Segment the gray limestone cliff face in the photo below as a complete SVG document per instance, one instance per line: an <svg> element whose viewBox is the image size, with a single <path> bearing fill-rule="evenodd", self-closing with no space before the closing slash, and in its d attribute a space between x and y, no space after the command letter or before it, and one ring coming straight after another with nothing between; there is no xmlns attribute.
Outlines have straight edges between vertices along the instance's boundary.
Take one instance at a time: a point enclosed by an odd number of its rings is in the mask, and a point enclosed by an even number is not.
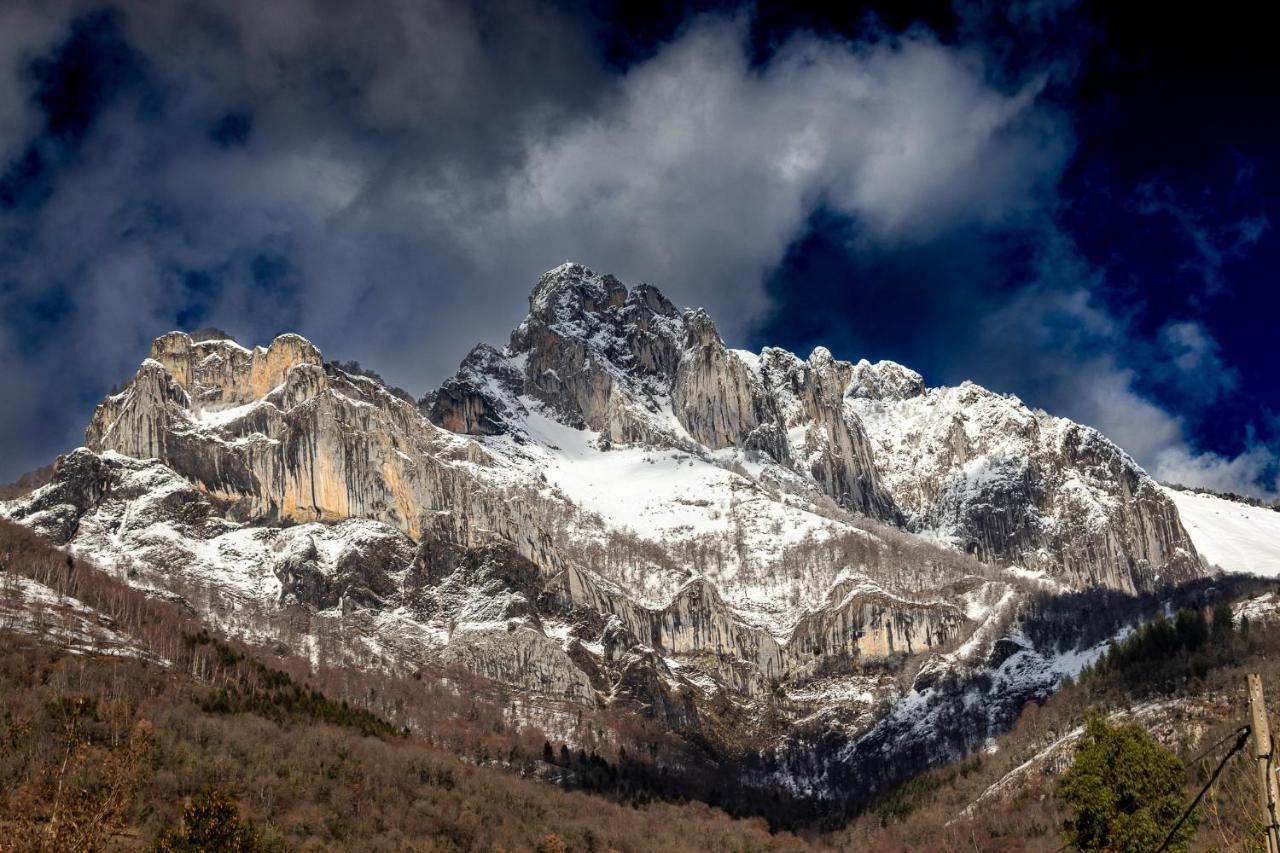
<svg viewBox="0 0 1280 853"><path fill-rule="evenodd" d="M746 661L757 667L766 678L780 677L784 674L782 648L767 632L744 625L734 617L714 587L705 581L695 580L682 588L673 601L652 616L652 636L656 645L674 654L693 654L705 652Z"/></svg>
<svg viewBox="0 0 1280 853"><path fill-rule="evenodd" d="M10 517L59 544L68 544L77 534L82 517L106 498L120 492L121 479L111 463L90 452L72 452L55 461L53 475L49 483L9 510Z"/></svg>
<svg viewBox="0 0 1280 853"><path fill-rule="evenodd" d="M714 674L726 686L752 696L761 695L772 679L785 679L804 674L825 660L840 659L859 664L881 662L933 652L961 641L974 627L959 608L948 604L915 602L878 592L858 591L845 582L832 589L826 606L800 619L784 644L762 629L743 624L712 584L700 579L688 582L664 608L646 608L613 591L591 573L571 567L548 583L544 596L546 611L571 620L589 619L588 614L603 614L614 621L630 645L641 643Z"/></svg>
<svg viewBox="0 0 1280 853"><path fill-rule="evenodd" d="M953 388L925 389L917 374L892 363L870 364L858 364L847 402L867 428L881 481L907 516L907 527L945 535L984 561L1041 568L1077 588L1103 586L1127 592L1146 591L1199 576L1204 569L1171 501L1127 454L1095 430L1027 407L1015 397L999 395L968 382Z"/></svg>
<svg viewBox="0 0 1280 853"><path fill-rule="evenodd" d="M412 406L367 378L350 376L324 365L318 349L296 335L279 336L269 347L249 351L230 341L195 342L180 332L158 339L129 388L98 405L86 434L87 445L95 451L112 451L139 458L157 458L199 487L212 499L229 506L232 517L255 521L335 521L356 516L384 521L417 538L424 514L443 508L469 507L477 502L471 482L450 464L451 459L484 466L488 456L478 447L433 426Z"/></svg>
<svg viewBox="0 0 1280 853"><path fill-rule="evenodd" d="M472 435L498 435L506 431L505 421L510 415L497 399L478 390L490 382L496 382L510 395L518 394L522 384L522 374L506 362L501 353L492 347L483 344L475 347L464 360L457 374L419 401L419 408L428 419L451 432Z"/></svg>
<svg viewBox="0 0 1280 853"><path fill-rule="evenodd" d="M828 657L873 661L912 656L941 649L955 644L967 635L971 628L963 612L956 606L943 603L924 603L904 601L880 592L866 592L848 588L848 584L838 584L832 591L827 607L800 620L788 641L787 651L791 668L798 670Z"/></svg>
<svg viewBox="0 0 1280 853"><path fill-rule="evenodd" d="M525 691L572 703L598 703L597 691L628 699L674 728L696 725L697 715L677 677L648 645L664 617L676 625L713 621L727 637L741 631L722 608L711 615L680 603L657 615L633 607L633 622L642 633L639 637L607 613L589 609L601 599L599 591L562 601L549 591L542 571L511 542L490 531L473 531L470 546L457 541L452 525L437 524L426 528L417 544L392 526L362 519L281 527L246 525L225 519L207 495L157 459L141 459L82 448L58 459L51 482L29 497L4 507L4 514L62 543L71 543L120 570L132 565L156 576L199 582L227 569L206 562L226 559L231 570L265 592L274 589L278 604L327 611L406 612L425 625L438 625L449 633L441 648L420 650L435 660ZM543 617L580 616L582 636L607 644L609 651L603 659L546 635ZM669 643L681 649L700 647L697 638ZM583 573L584 588L596 589L600 581ZM733 644L718 643L718 654L734 654ZM616 609L626 612L620 596Z"/></svg>
<svg viewBox="0 0 1280 853"><path fill-rule="evenodd" d="M769 347L760 356L760 370L765 389L780 413L784 433L790 440L792 454L826 493L844 507L874 518L900 523L901 519L893 500L881 484L877 474L870 442L859 418L844 406L845 395L854 378L854 366L835 359L827 349L819 347L805 361L784 350Z"/></svg>
<svg viewBox="0 0 1280 853"><path fill-rule="evenodd" d="M1107 484L1112 501L1106 524L1097 524L1092 508L1055 495L1047 510L1062 519L1049 546L1059 555L1066 575L1081 585L1097 585L1122 588L1126 578L1138 592L1154 589L1161 583L1178 583L1199 576L1202 572L1196 552L1173 503L1130 457L1095 430L1074 424L1059 433L1057 453L1050 465L1060 466L1055 473L1061 478L1066 470L1092 482Z"/></svg>
<svg viewBox="0 0 1280 853"><path fill-rule="evenodd" d="M368 378L350 375L324 362L316 348L294 334L277 338L270 347L248 350L230 341L195 341L177 332L158 340L129 388L99 404L86 434L89 448L162 461L230 520L265 525L369 519L389 525L417 542L428 533L471 547L501 537L542 570L554 571L563 559L537 501L512 500L504 485L490 484L483 475L496 461L475 442L434 426L419 410ZM372 578L322 577L305 554L281 569L286 594L322 610L338 599L377 601L385 598L385 586Z"/></svg>
<svg viewBox="0 0 1280 853"><path fill-rule="evenodd" d="M1016 562L1043 568L1075 585L1099 584L1123 590L1142 590L1199 574L1199 561L1171 503L1124 453L1095 432L1082 429L1067 438L1065 423L967 382L955 389L928 389L919 374L895 363L842 362L820 347L806 360L772 347L757 356L728 349L705 311L679 312L653 288L643 285L630 291L611 276L598 276L580 265L567 264L541 277L530 299L530 311L504 351L479 347L433 398L429 414L435 423L473 435L520 431L522 400L536 400L566 424L593 429L606 441L713 451L731 447L757 451L800 473L843 508L913 529L937 532L989 562Z"/></svg>
<svg viewBox="0 0 1280 853"><path fill-rule="evenodd" d="M322 555L314 537L305 539L274 563L273 571L280 582L280 600L284 603L297 603L316 610L328 610L332 608L377 610L396 606L400 601L401 584L399 578L413 557L412 543L390 528L373 535L366 533L338 550L336 556Z"/></svg>
<svg viewBox="0 0 1280 853"><path fill-rule="evenodd" d="M302 606L315 611L410 612L424 624L465 625L437 649L423 648L419 652L444 664L459 666L477 675L562 701L595 703L596 699L588 677L557 642L544 635L538 609L543 583L540 570L511 543L488 533L472 548L428 533L416 544L393 526L356 518L330 523L311 522L285 527L246 525L225 519L207 495L157 459L140 459L81 448L58 459L51 482L28 498L5 507L5 514L61 543L71 543L109 568L147 571L149 578L175 578L185 590L230 570L239 576L238 595L248 586L259 588L267 605L272 591L279 606Z"/></svg>
<svg viewBox="0 0 1280 853"><path fill-rule="evenodd" d="M593 429L614 442L639 442L659 440L645 415L656 410L658 400L670 392L671 379L679 358L678 343L682 325L677 310L654 289L641 286L630 292L611 275L598 276L577 265L566 265L542 276L530 297L529 315L513 333L508 350L523 366L523 380L517 392L543 404L569 425Z"/></svg>
<svg viewBox="0 0 1280 853"><path fill-rule="evenodd" d="M530 626L514 624L508 629L459 632L450 638L440 658L444 663L462 667L475 674L508 685L571 701L594 702L594 691L590 679L574 662L561 645Z"/></svg>
<svg viewBox="0 0 1280 853"><path fill-rule="evenodd" d="M668 605L660 608L647 608L612 590L595 575L572 566L548 583L547 604L565 618L581 620L589 613L603 614L616 623L619 637L632 638L627 645L643 644L672 656L708 656L745 662L755 671L741 680L744 692L755 694L764 687L764 678L783 676L784 658L781 646L768 632L745 625L733 613L712 585L702 580L693 581L683 587Z"/></svg>
<svg viewBox="0 0 1280 853"><path fill-rule="evenodd" d="M781 420L773 401L753 378L741 358L727 349L707 314L699 309L686 315L684 346L674 384L673 399L674 413L686 430L701 444L714 450L729 447L739 447L757 450L781 462L788 461L790 455L781 426Z"/></svg>

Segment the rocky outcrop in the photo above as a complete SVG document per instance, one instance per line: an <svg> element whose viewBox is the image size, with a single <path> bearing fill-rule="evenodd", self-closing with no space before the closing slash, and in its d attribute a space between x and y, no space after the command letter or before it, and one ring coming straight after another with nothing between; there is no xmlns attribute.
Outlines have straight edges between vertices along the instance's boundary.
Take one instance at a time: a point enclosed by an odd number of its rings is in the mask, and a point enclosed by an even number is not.
<svg viewBox="0 0 1280 853"><path fill-rule="evenodd" d="M106 496L118 488L119 478L110 463L89 452L74 452L56 460L51 482L33 493L28 500L18 502L8 511L8 515L59 544L65 544L71 541L78 531L80 520Z"/></svg>
<svg viewBox="0 0 1280 853"><path fill-rule="evenodd" d="M444 648L441 659L444 663L462 667L480 676L518 688L572 701L594 701L594 693L590 680L573 662L561 645L530 626L513 623L508 627L497 629L468 630L455 634Z"/></svg>
<svg viewBox="0 0 1280 853"><path fill-rule="evenodd" d="M508 419L511 415L501 403L501 398L485 393L485 387L496 382L505 397L519 395L522 384L522 374L497 350L490 346L482 344L474 348L463 361L457 374L444 383L440 388L424 396L419 402L419 408L431 421L452 432L473 435L499 435L509 430Z"/></svg>
<svg viewBox="0 0 1280 853"><path fill-rule="evenodd" d="M504 350L479 349L437 394L432 417L476 435L504 431L520 434L525 401L537 401L566 423L597 431L605 442L680 448L694 453L732 448L753 451L796 473L843 508L947 539L985 561L1023 563L1042 568L1070 583L1138 591L1198 574L1199 561L1172 505L1130 458L1096 432L1028 409L1019 402L966 383L955 389L928 389L919 374L893 362L842 362L819 346L806 360L772 347L758 356L726 348L705 311L679 312L655 290L643 285L629 292L617 280L568 263L542 276L530 299L530 312Z"/></svg>
<svg viewBox="0 0 1280 853"><path fill-rule="evenodd" d="M1095 433L1083 445L1043 426L1052 420L968 383L957 389L927 389L919 374L890 362L841 362L820 346L806 360L772 347L757 356L727 348L705 311L680 313L651 286L628 289L611 276L599 276L578 265L567 264L542 276L530 298L530 312L503 351L479 346L425 407L434 423L472 435L521 434L527 405L539 405L566 424L595 431L607 443L680 448L694 453L734 448L758 453L791 470L846 510L944 536L984 560L1042 565L1073 584L1099 584L1129 591L1196 574L1199 563L1173 508L1131 460ZM874 424L877 442L868 435L868 420ZM940 399L946 416L934 416Z"/></svg>
<svg viewBox="0 0 1280 853"><path fill-rule="evenodd" d="M699 578L687 583L665 608L646 608L607 588L599 577L572 567L547 585L544 595L545 606L559 617L581 622L588 613L604 613L613 621L615 636L628 637L627 648L640 641L667 655L694 663L700 670L716 672L719 679L748 695L760 695L771 679L785 679L804 674L825 661L836 659L855 665L900 660L954 645L973 628L963 611L954 604L924 602L893 596L881 589L845 581L830 589L825 606L801 618L784 643L763 630L743 623L711 584ZM736 665L749 664L750 673Z"/></svg>
<svg viewBox="0 0 1280 853"><path fill-rule="evenodd" d="M501 540L494 540L475 547L465 547L447 539L428 535L419 545L410 571L405 578L405 602L422 618L438 617L449 625L504 625L514 622L526 623L540 629L538 606L543 586L542 576L537 566L520 554L512 543Z"/></svg>
<svg viewBox="0 0 1280 853"><path fill-rule="evenodd" d="M889 362L849 364L820 347L805 360L777 348L755 355L727 348L705 311L680 312L650 285L629 289L611 277L568 263L542 276L529 299L529 313L504 348L476 347L453 378L413 407L372 380L325 363L317 347L293 334L251 350L225 339L195 341L179 332L158 338L129 388L101 403L86 434L90 448L163 461L232 521L266 524L367 518L391 525L417 542L434 535L474 548L495 537L508 541L569 603L618 616L635 636L673 653L730 654L772 674L793 666L768 631L741 632L742 621L709 581L694 607L693 588L677 592L665 617L633 604L626 590L587 590L556 545L557 531L534 500L510 500L510 483L531 494L541 489L537 469L522 461L532 412L597 435L596 446L672 447L697 457L734 449L768 463L759 475L773 488L809 489L845 509L946 538L984 561L1026 563L1077 586L1099 584L1129 591L1195 574L1199 564L1171 505L1129 458L1095 432L1059 421L967 383L956 389L927 389L919 374ZM374 577L348 587L326 586L303 557L281 571L287 593L324 608L339 598L381 599ZM62 537L74 535L73 522L62 522ZM511 437L515 443L470 440Z"/></svg>
<svg viewBox="0 0 1280 853"><path fill-rule="evenodd" d="M908 527L944 537L985 561L1020 564L1043 570L1075 587L1102 586L1125 591L1145 591L1200 575L1200 562L1171 502L1130 457L1095 430L1030 409L1015 397L999 395L968 382L957 387L921 390L914 373L883 361L877 366L860 366L861 377L847 401L868 431L881 481L907 517Z"/></svg>
<svg viewBox="0 0 1280 853"><path fill-rule="evenodd" d="M280 600L285 603L295 603L317 610L340 608L344 610L363 609L379 610L400 604L401 578L413 558L413 549L408 539L392 529L350 522L332 527L338 547L332 548L315 535L296 538L290 548L282 548L282 556L273 563L273 571L280 583Z"/></svg>
<svg viewBox="0 0 1280 853"><path fill-rule="evenodd" d="M835 359L828 350L819 346L805 362L783 349L767 348L760 356L759 365L766 392L775 402L781 416L783 433L789 438L792 455L820 487L841 505L871 517L898 522L900 518L893 500L880 484L869 442L860 420L846 409L843 398L855 380L853 366Z"/></svg>
<svg viewBox="0 0 1280 853"><path fill-rule="evenodd" d="M850 372L851 377L847 393L849 397L876 400L905 400L925 394L926 387L920 374L893 362L883 361L873 364L864 359L851 367Z"/></svg>
<svg viewBox="0 0 1280 853"><path fill-rule="evenodd" d="M744 447L767 453L779 461L786 461L789 455L773 401L753 378L742 360L726 348L706 313L700 310L689 313L685 319L685 340L678 370L674 379L673 404L676 417L694 439L713 450L728 447Z"/></svg>
<svg viewBox="0 0 1280 853"><path fill-rule="evenodd" d="M964 613L953 604L916 602L895 597L879 590L869 591L845 582L834 587L829 597L830 606L801 619L794 630L786 647L791 667L798 669L830 657L870 661L904 658L954 645L965 635L970 627Z"/></svg>
<svg viewBox="0 0 1280 853"><path fill-rule="evenodd" d="M1203 571L1173 503L1131 458L1094 429L1059 420L1056 425L1057 458L1046 466L1061 484L1045 510L1058 520L1049 548L1060 559L1064 575L1079 585L1125 588L1116 581L1127 577L1135 590L1148 591L1163 583L1177 583L1200 575ZM1111 501L1105 524L1099 521L1096 502L1081 499L1075 481L1096 492L1105 488Z"/></svg>
<svg viewBox="0 0 1280 853"><path fill-rule="evenodd" d="M268 347L249 351L230 341L195 342L179 332L159 338L128 389L99 404L86 435L90 449L160 460L228 509L232 518L260 523L336 521L354 516L388 523L415 539L433 514L443 510L468 519L470 527L514 532L513 510L481 484L474 470L492 463L481 447L434 426L414 407L368 378L353 376L323 364L318 349L295 335L280 336Z"/></svg>
<svg viewBox="0 0 1280 853"><path fill-rule="evenodd" d="M782 650L776 641L764 631L747 627L734 617L713 586L700 579L686 585L668 606L652 615L652 635L655 645L677 655L707 652L753 663L766 678L783 676L784 666Z"/></svg>
<svg viewBox="0 0 1280 853"><path fill-rule="evenodd" d="M842 397L849 370L820 349L811 364L800 362L781 371L761 373L760 359L727 348L706 311L680 312L652 286L640 285L630 291L612 276L598 275L577 264L566 264L542 276L530 298L530 311L502 352L481 344L465 359L457 374L423 401L423 408L437 425L474 435L521 434L526 403L537 403L563 423L596 431L607 442L677 448L697 452L734 448L757 452L813 478L815 488L850 510L889 521L898 518L891 500L879 485L861 426L844 409ZM805 432L796 442L789 442L789 430ZM781 394L792 407L788 412L779 408Z"/></svg>

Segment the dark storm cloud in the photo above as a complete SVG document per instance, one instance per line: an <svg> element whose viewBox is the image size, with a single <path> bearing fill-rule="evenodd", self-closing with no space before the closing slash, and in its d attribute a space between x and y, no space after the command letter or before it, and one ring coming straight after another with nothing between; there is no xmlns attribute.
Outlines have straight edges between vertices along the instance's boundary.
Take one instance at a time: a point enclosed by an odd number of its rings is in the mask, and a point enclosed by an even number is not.
<svg viewBox="0 0 1280 853"><path fill-rule="evenodd" d="M53 191L58 171L74 159L101 114L125 91L137 83L142 75L142 59L124 40L119 14L104 10L75 19L65 40L46 54L21 65L18 76L40 121L37 132L21 153L12 159L0 175L0 209L41 204Z"/></svg>
<svg viewBox="0 0 1280 853"><path fill-rule="evenodd" d="M17 402L0 413L0 438L13 447L0 478L13 475L76 443L94 399L135 367L153 337L173 327L218 326L253 344L289 328L311 337L330 357L357 358L401 385L420 392L442 379L477 340L501 341L523 314L527 291L539 272L571 257L631 281L652 280L680 303L708 306L731 342L745 343L765 328L802 343L833 342L849 356L885 354L921 364L934 380L983 375L1108 428L1148 464L1172 448L1197 461L1180 421L1136 390L1123 313L1096 297L1096 268L1078 258L1056 221L1060 182L1077 145L1071 115L1060 94L1079 57L1044 34L1035 49L996 49L993 32L1014 26L1046 34L1066 18L1061 2L1025 5L995 17L965 5L945 38L919 26L893 33L873 21L855 30L761 29L762 12L662 18L647 41L614 20L603 42L601 22L564 5L437 2L135 2L107 8L67 2L11 4L0 12L0 159L10 202L0 212L0 394ZM1202 370L1222 357L1209 332L1178 317L1161 335L1170 369ZM845 324L811 323L814 316L846 317Z"/></svg>
<svg viewBox="0 0 1280 853"><path fill-rule="evenodd" d="M106 9L79 3L10 4L0 11L0 392L11 402L0 416L0 435L11 448L0 475L9 476L77 443L92 400L135 368L151 338L171 327L219 323L252 343L296 327L332 352L377 362L401 383L421 388L440 378L474 340L494 336L518 314L526 285L541 267L475 270L494 261L457 242L465 225L449 217L472 215L499 200L529 138L588 110L607 80L578 22L523 4L394 3L225 3L128 4ZM478 303L508 306L497 324L476 313Z"/></svg>
<svg viewBox="0 0 1280 853"><path fill-rule="evenodd" d="M210 139L217 144L226 147L242 146L247 143L252 129L252 116L243 112L231 112L221 117L210 132Z"/></svg>

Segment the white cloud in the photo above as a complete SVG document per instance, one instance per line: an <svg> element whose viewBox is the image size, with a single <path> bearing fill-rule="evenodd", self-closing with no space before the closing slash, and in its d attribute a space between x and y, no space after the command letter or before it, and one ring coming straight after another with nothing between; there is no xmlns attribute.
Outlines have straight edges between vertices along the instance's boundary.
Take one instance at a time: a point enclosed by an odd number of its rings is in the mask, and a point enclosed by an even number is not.
<svg viewBox="0 0 1280 853"><path fill-rule="evenodd" d="M1194 320L1167 323L1160 331L1159 340L1170 368L1162 377L1171 387L1176 387L1188 404L1202 407L1210 404L1236 389L1239 383L1239 372L1224 362L1220 355L1221 347L1204 326Z"/></svg>
<svg viewBox="0 0 1280 853"><path fill-rule="evenodd" d="M1265 446L1255 445L1235 457L1226 457L1211 453L1196 453L1183 446L1169 448L1158 454L1153 470L1154 475L1162 481L1223 491L1258 496L1271 501L1279 495L1277 477L1280 459L1275 452Z"/></svg>
<svg viewBox="0 0 1280 853"><path fill-rule="evenodd" d="M1158 479L1246 494L1274 495L1277 457L1270 449L1255 443L1235 458L1197 451L1185 419L1149 399L1141 390L1139 369L1118 361L1119 353L1165 380L1165 387L1178 389L1188 404L1203 409L1235 386L1236 374L1219 360L1219 345L1202 325L1191 320L1164 325L1155 348L1146 353L1130 321L1106 310L1095 296L1107 286L1101 272L1089 266L1064 234L1051 230L1039 258L1040 279L981 320L976 351L986 371L1007 387L1021 387L1035 405L1101 430Z"/></svg>
<svg viewBox="0 0 1280 853"><path fill-rule="evenodd" d="M916 241L964 224L1002 222L1035 207L1056 181L1071 144L1062 116L1038 101L1038 80L1009 93L990 85L979 53L945 46L926 34L860 44L798 35L764 68L750 65L742 20L707 17L620 79L609 82L565 22L532 22L486 52L473 18L440 5L391 6L376 27L348 40L344 18L304 13L304 0L294 0L284 13L232 4L220 10L231 41L208 39L207 18L164 9L128 18L129 33L168 92L160 123L139 123L137 105L126 101L102 118L102 145L90 145L84 167L67 174L42 212L25 264L11 266L31 289L70 281L81 327L72 334L113 350L97 370L115 370L136 357L138 342L162 331L182 295L173 293L175 270L213 269L221 287L207 318L240 334L261 337L296 322L321 344L378 365L394 381L420 391L445 377L475 340L501 340L520 317L526 292L540 271L573 257L633 281L652 280L681 302L709 307L730 337L741 333L766 307L763 281L821 204L857 217L864 237L883 243ZM292 305L264 298L243 268L265 246L286 253L301 284ZM226 152L209 145L207 129L229 105L251 109L254 124L247 149ZM316 70L317 56L341 56L344 91ZM379 334L352 335L352 323ZM193 77L190 56L203 57Z"/></svg>
<svg viewBox="0 0 1280 853"><path fill-rule="evenodd" d="M862 45L798 35L763 68L750 66L741 21L707 19L625 78L610 106L558 135L531 140L528 166L509 183L507 205L494 213L492 234L523 233L536 245L561 247L556 256L578 254L625 277L643 277L667 285L682 298L706 303L731 332L763 305L762 282L820 204L857 218L863 238L885 243L922 240L972 223L997 224L1035 208L1056 181L1072 143L1062 117L1038 101L1039 79L1010 94L989 85L979 54L944 46L924 34Z"/></svg>

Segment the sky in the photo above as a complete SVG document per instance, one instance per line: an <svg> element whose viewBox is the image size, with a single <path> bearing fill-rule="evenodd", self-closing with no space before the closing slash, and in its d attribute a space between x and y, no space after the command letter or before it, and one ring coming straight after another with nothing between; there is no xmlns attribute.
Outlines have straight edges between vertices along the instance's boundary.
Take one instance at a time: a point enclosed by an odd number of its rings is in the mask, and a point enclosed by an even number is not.
<svg viewBox="0 0 1280 853"><path fill-rule="evenodd" d="M538 274L570 258L631 283L652 282L680 305L707 307L730 346L829 347L839 358L902 361L935 385L971 380L1103 430L1159 479L1275 498L1280 464L1280 385L1274 378L1280 314L1280 60L1250 4L1193 7L1067 2L778 3L492 2L281 0L277 2L0 0L0 482L80 444L95 402L136 369L153 338L171 329L223 328L248 345L297 330L334 359L355 359L417 395L439 384L478 340L501 344L522 317Z"/></svg>

